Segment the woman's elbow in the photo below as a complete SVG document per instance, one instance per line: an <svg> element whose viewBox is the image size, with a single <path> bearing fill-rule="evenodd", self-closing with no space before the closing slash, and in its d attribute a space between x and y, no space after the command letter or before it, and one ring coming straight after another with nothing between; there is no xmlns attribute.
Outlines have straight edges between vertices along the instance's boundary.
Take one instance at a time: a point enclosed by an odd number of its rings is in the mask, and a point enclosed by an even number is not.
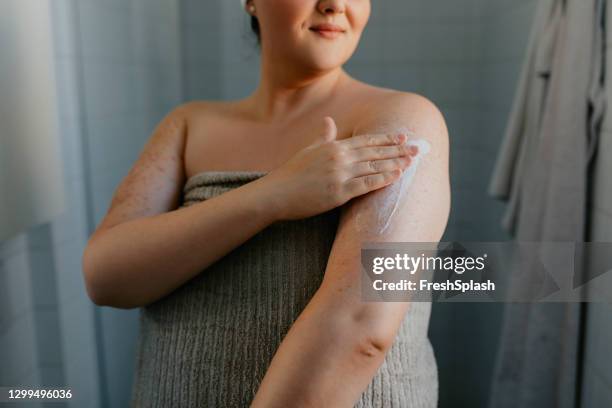
<svg viewBox="0 0 612 408"><path fill-rule="evenodd" d="M359 334L358 338L360 339L359 350L365 355L370 355L385 354L392 346L396 338L399 327L409 307L410 303L406 302L395 302L387 304L369 304L361 305L352 311L351 318Z"/></svg>
<svg viewBox="0 0 612 408"><path fill-rule="evenodd" d="M91 240L87 244L83 253L81 261L83 278L84 278L84 283L87 295L93 303L99 306L105 305L106 296L101 289L101 286L96 278L96 273L93 250Z"/></svg>
<svg viewBox="0 0 612 408"><path fill-rule="evenodd" d="M140 302L135 302L118 296L114 293L108 290L104 289L103 285L96 284L93 279L87 279L86 277L85 284L87 294L91 301L97 306L106 306L121 309L125 309L127 310L137 308L141 306Z"/></svg>
<svg viewBox="0 0 612 408"><path fill-rule="evenodd" d="M367 329L362 332L356 347L356 353L360 356L370 360L375 359L382 359L393 344L393 342L390 338L376 335L373 333L369 333Z"/></svg>
<svg viewBox="0 0 612 408"><path fill-rule="evenodd" d="M107 306L125 309L130 309L140 306L132 302L127 302L124 300L117 298L117 294L112 289L113 285L103 279L106 274L99 270L99 262L96 262L96 258L93 245L90 240L85 249L82 258L82 270L86 292L91 301L98 306Z"/></svg>
<svg viewBox="0 0 612 408"><path fill-rule="evenodd" d="M351 345L350 360L352 361L351 365L355 368L363 368L374 369L382 364L387 353L393 344L393 340L390 337L376 331L372 326L364 325L358 325L345 334L347 337L347 342Z"/></svg>
<svg viewBox="0 0 612 408"><path fill-rule="evenodd" d="M357 351L357 355L373 358L384 356L394 343L400 326L410 305L408 302L364 302L359 299L359 295L352 291L345 292L346 296L338 295L339 290L336 280L329 280L327 284L323 284L318 294L322 300L320 309L332 333L345 344L352 344L352 348Z"/></svg>

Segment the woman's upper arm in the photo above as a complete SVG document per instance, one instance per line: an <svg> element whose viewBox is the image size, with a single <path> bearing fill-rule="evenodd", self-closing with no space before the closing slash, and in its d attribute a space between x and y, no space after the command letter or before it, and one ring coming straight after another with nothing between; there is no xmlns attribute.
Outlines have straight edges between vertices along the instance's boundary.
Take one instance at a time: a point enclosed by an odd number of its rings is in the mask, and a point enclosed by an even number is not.
<svg viewBox="0 0 612 408"><path fill-rule="evenodd" d="M341 210L340 231L350 230L353 237L369 241L392 242L438 242L445 230L450 209L449 153L448 131L443 116L434 104L424 97L414 94L398 94L369 117L357 125L354 134L383 133L404 133L408 136L407 143L419 145L419 152L399 179L389 186L355 198L346 203Z"/></svg>
<svg viewBox="0 0 612 408"><path fill-rule="evenodd" d="M350 295L342 301L359 304L360 294L361 248L363 242L438 242L444 233L450 211L449 152L448 133L442 113L428 99L414 94L398 94L358 124L353 135L371 133L394 133L407 132L408 142L419 140L421 148L418 155L400 178L390 185L350 200L342 207L338 229L326 270L322 288L330 293L343 293ZM408 170L412 167L413 174ZM428 146L428 152L423 151Z"/></svg>
<svg viewBox="0 0 612 408"><path fill-rule="evenodd" d="M170 112L159 122L141 151L140 155L127 174L115 190L109 207L105 216L92 236L114 226L133 219L164 213L176 208L180 199L181 190L185 180L184 149L186 144L188 116L191 108L189 104L179 106Z"/></svg>

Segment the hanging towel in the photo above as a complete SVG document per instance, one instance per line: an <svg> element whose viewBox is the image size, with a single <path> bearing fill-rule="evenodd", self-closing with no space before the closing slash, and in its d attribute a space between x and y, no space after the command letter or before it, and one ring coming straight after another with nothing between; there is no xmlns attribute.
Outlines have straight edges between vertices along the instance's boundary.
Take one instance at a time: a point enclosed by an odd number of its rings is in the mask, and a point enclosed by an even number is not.
<svg viewBox="0 0 612 408"><path fill-rule="evenodd" d="M533 149L533 145L537 140L542 109L550 74L552 55L561 17L561 2L554 0L541 0L537 9L527 48L527 56L523 64L520 77L509 120L489 188L489 194L499 199L507 201L508 205L501 225L513 235L516 231L516 221L521 191L520 184L525 168L526 157Z"/></svg>
<svg viewBox="0 0 612 408"><path fill-rule="evenodd" d="M509 202L502 224L520 242L568 241L581 242L586 240L586 201L588 193L588 169L595 152L605 105L603 77L604 29L604 0L548 0L540 2L515 102L489 190L490 195ZM500 347L489 407L574 407L580 397L576 392L579 383L580 303L526 303L506 305ZM536 273L530 267L524 273Z"/></svg>

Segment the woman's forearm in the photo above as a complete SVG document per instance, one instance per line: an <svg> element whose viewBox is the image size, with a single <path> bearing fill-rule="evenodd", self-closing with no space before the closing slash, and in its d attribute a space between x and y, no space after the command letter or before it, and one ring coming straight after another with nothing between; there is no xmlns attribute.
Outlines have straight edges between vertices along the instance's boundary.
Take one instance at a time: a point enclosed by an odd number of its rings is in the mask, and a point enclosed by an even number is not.
<svg viewBox="0 0 612 408"><path fill-rule="evenodd" d="M294 323L282 342L271 363L250 408L268 407L353 407L376 373L393 341L400 323L409 305L405 303L356 304L334 289L322 287Z"/></svg>
<svg viewBox="0 0 612 408"><path fill-rule="evenodd" d="M259 179L223 194L189 206L165 213L125 222L94 234L89 241L83 256L83 267L88 293L96 304L125 308L143 306L165 296L276 220L270 194L265 189L263 179Z"/></svg>

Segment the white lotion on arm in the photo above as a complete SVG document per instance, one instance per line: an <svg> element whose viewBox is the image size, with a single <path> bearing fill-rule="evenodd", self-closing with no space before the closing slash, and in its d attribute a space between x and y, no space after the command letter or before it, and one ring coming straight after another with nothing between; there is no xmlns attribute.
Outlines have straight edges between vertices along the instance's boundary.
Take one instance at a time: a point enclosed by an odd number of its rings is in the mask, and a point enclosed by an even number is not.
<svg viewBox="0 0 612 408"><path fill-rule="evenodd" d="M372 192L373 196L373 207L363 208L359 209L356 216L356 227L358 231L382 234L388 229L392 222L395 214L401 201L406 194L409 187L412 183L417 171L420 162L423 157L428 154L431 148L429 142L423 139L411 139L404 143L409 146L414 145L418 147L418 152L398 180L394 181L392 184ZM416 135L412 132L401 129L396 132L414 136Z"/></svg>

